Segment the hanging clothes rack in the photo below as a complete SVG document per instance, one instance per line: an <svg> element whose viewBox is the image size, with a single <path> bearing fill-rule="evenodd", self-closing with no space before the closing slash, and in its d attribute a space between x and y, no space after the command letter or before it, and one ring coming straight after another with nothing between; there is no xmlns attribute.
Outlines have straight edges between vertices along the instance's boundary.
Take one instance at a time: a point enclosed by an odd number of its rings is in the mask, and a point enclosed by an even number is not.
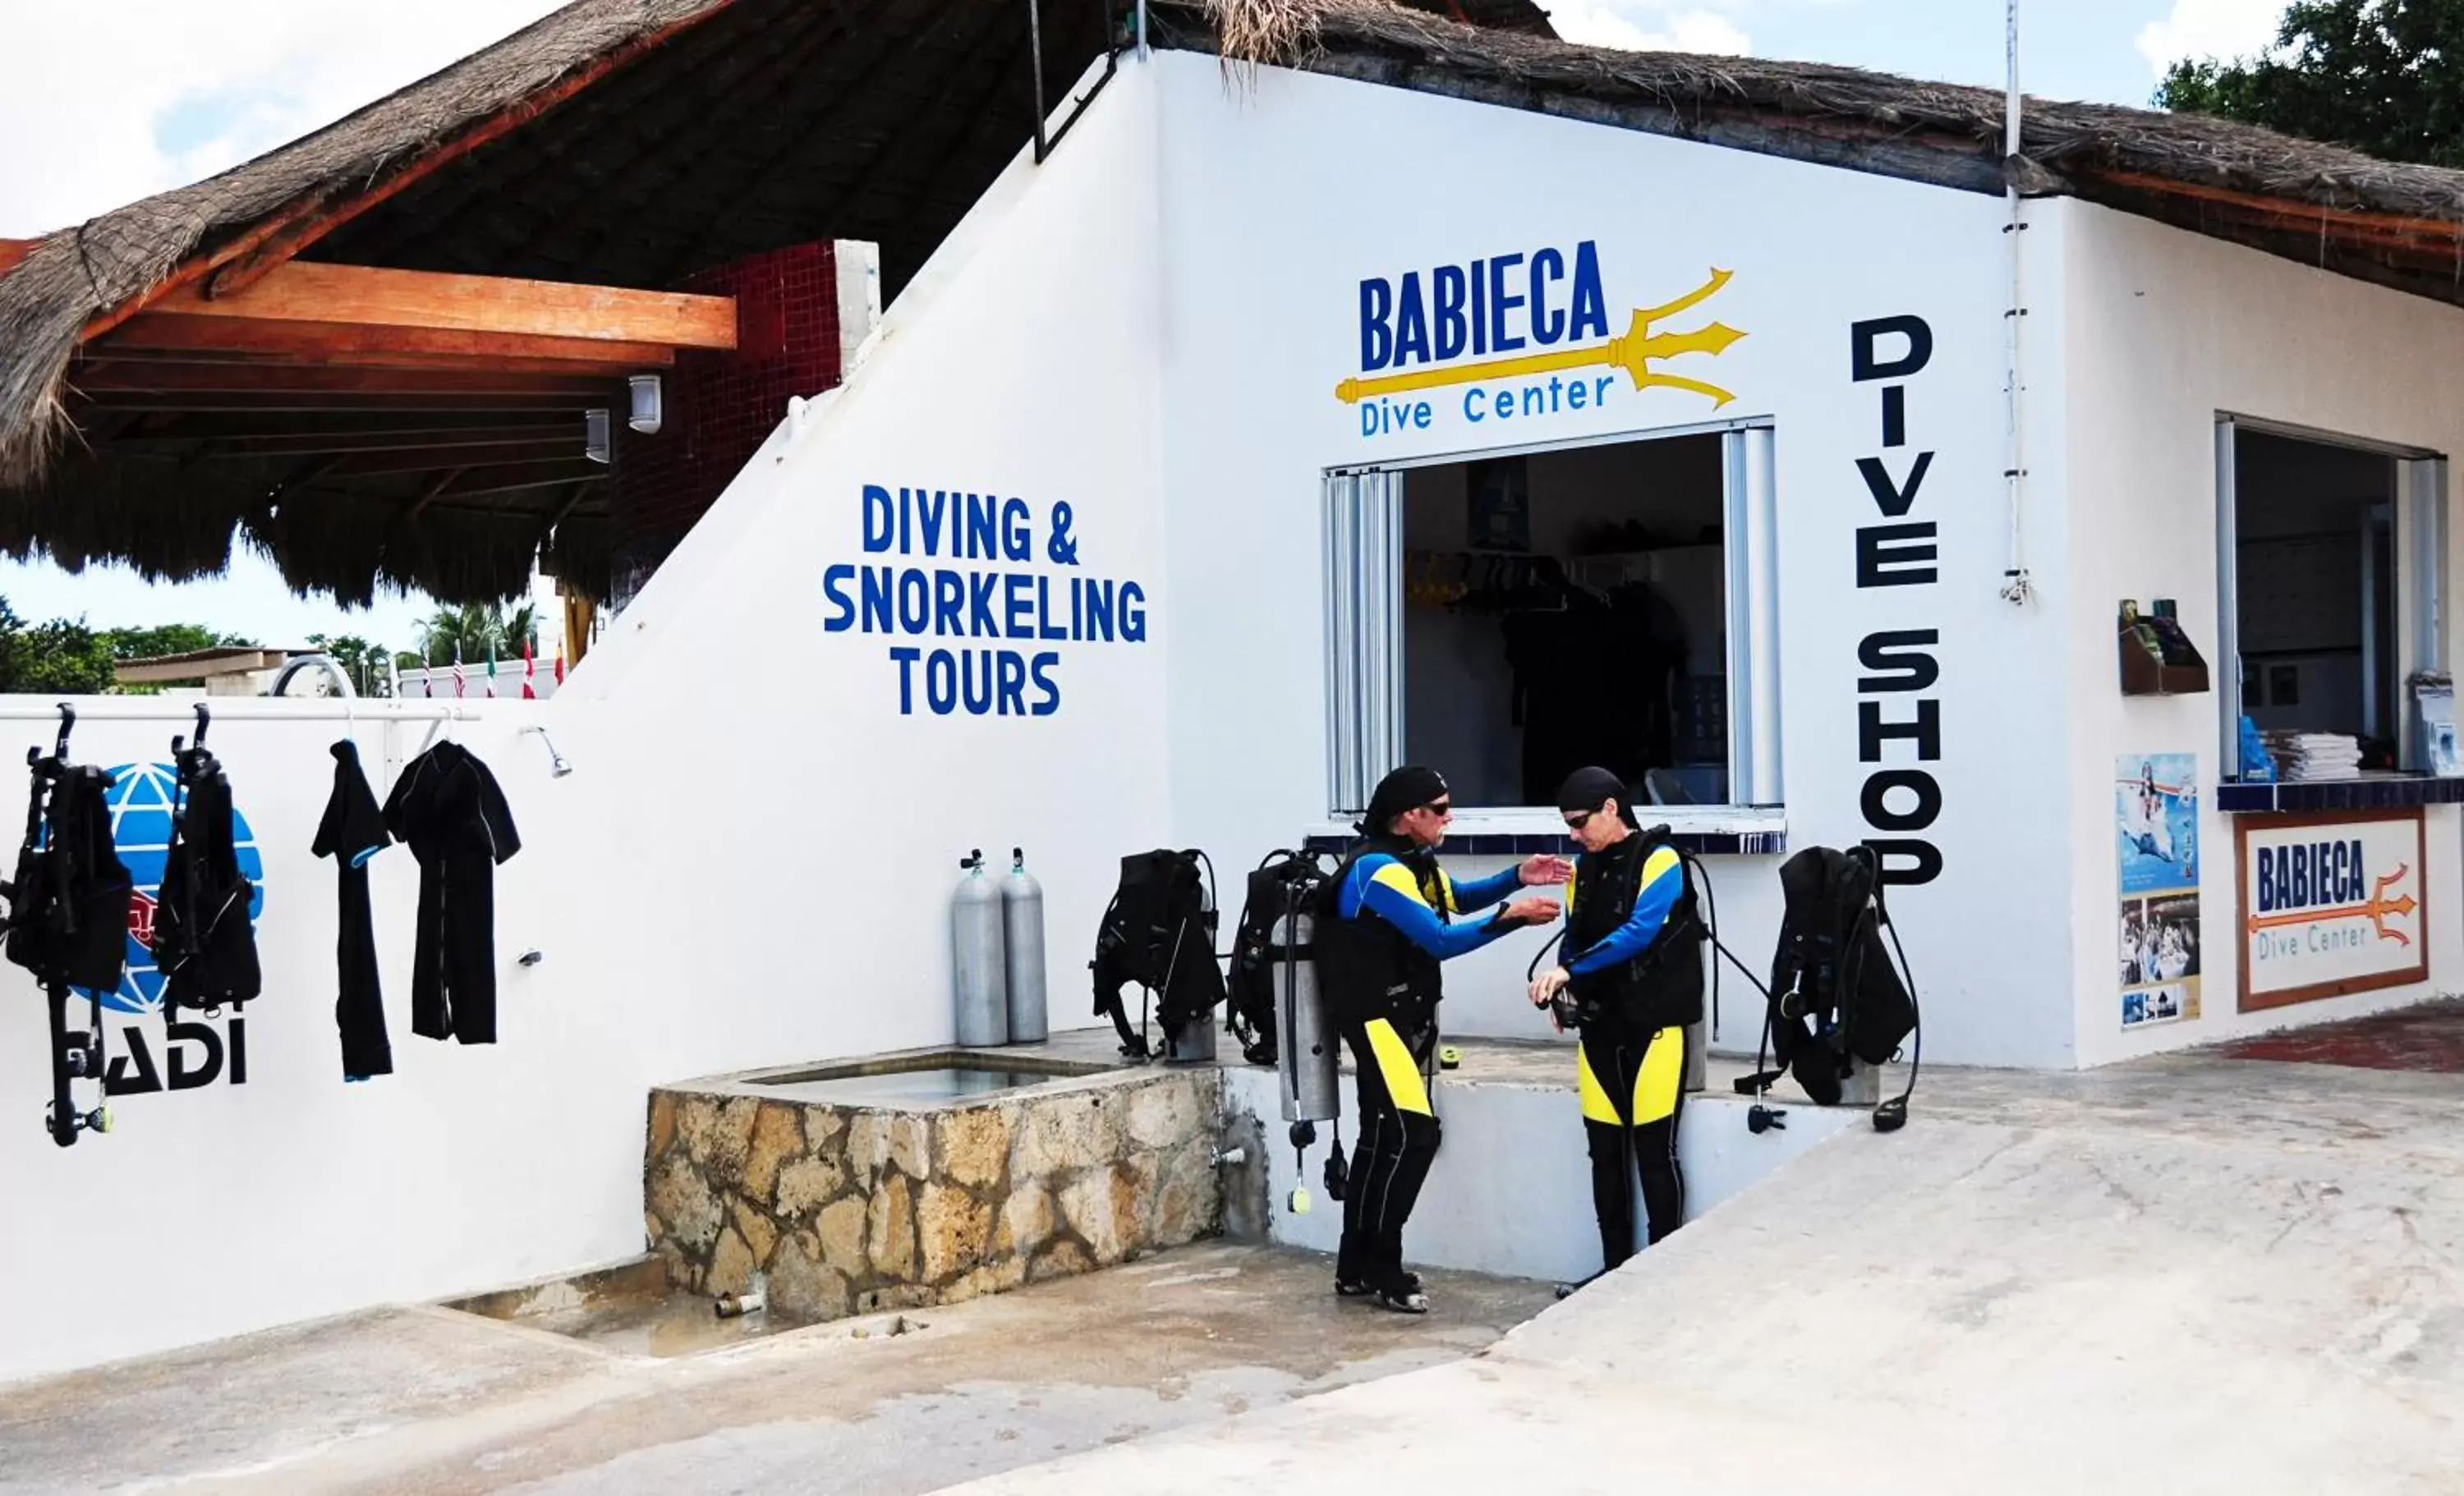
<svg viewBox="0 0 2464 1496"><path fill-rule="evenodd" d="M203 712L224 721L292 721L314 722L363 721L476 721L488 715L464 703L391 705L363 697L333 705L273 706L268 698L225 698L229 704L207 707L187 699L122 705L117 702L89 703L74 710L63 704L36 704L29 699L0 700L0 721L51 721L62 712L75 712L70 720L143 722L186 720Z"/></svg>

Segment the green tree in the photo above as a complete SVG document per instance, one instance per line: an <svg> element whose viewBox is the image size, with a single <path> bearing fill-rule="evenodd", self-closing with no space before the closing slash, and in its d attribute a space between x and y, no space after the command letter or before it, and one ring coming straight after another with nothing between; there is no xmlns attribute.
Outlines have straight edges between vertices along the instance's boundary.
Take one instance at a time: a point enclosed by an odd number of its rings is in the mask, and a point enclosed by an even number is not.
<svg viewBox="0 0 2464 1496"><path fill-rule="evenodd" d="M383 666L393 653L385 648L356 635L328 636L322 633L312 633L306 637L310 649L329 654L350 678L362 695L374 694L384 674Z"/></svg>
<svg viewBox="0 0 2464 1496"><path fill-rule="evenodd" d="M483 604L441 608L421 625L421 650L425 663L433 667L451 664L457 648L466 666L485 663L492 651L500 659L518 658L523 643L537 641L535 606L527 603L504 614Z"/></svg>
<svg viewBox="0 0 2464 1496"><path fill-rule="evenodd" d="M2175 63L2155 94L2155 102L2166 109L2220 116L2356 148L2385 159L2450 166L2464 165L2464 0L2296 0L2285 10L2273 52L2245 59L2189 59Z"/></svg>
<svg viewBox="0 0 2464 1496"><path fill-rule="evenodd" d="M55 694L97 694L114 688L113 657L107 641L80 621L58 619L31 627L0 598L0 692Z"/></svg>

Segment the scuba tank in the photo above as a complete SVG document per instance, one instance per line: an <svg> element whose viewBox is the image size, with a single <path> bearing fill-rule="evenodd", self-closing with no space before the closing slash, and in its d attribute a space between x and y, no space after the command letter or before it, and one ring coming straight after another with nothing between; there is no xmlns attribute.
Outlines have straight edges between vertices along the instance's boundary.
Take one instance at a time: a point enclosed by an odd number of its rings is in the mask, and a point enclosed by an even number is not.
<svg viewBox="0 0 2464 1496"><path fill-rule="evenodd" d="M1000 886L1004 932L1007 1042L1014 1044L1042 1044L1048 1036L1045 995L1045 967L1042 893L1039 883L1024 869L1022 848L1013 847L1013 867Z"/></svg>
<svg viewBox="0 0 2464 1496"><path fill-rule="evenodd" d="M1267 931L1265 952L1272 986L1277 1031L1282 1040L1277 1056L1283 1119L1287 1123L1331 1121L1340 1116L1339 1048L1331 1015L1319 987L1314 940L1321 883L1286 886L1285 899Z"/></svg>
<svg viewBox="0 0 2464 1496"><path fill-rule="evenodd" d="M959 865L967 870L953 897L953 976L957 1045L969 1047L997 1046L1008 1042L1002 896L995 883L983 875L983 856L979 848Z"/></svg>

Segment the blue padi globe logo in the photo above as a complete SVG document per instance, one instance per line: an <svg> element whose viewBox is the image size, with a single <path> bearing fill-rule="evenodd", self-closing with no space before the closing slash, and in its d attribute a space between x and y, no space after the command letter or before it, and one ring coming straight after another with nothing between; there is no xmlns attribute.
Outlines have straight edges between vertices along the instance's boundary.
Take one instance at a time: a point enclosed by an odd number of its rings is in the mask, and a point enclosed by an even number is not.
<svg viewBox="0 0 2464 1496"><path fill-rule="evenodd" d="M104 1007L126 1014L160 1013L164 982L150 949L155 910L167 861L178 778L171 764L120 765L110 770L115 781L106 798L118 854L130 873L133 884L125 972L119 990L100 995ZM234 807L233 831L239 869L255 889L249 913L253 923L261 916L264 900L262 858L248 822Z"/></svg>

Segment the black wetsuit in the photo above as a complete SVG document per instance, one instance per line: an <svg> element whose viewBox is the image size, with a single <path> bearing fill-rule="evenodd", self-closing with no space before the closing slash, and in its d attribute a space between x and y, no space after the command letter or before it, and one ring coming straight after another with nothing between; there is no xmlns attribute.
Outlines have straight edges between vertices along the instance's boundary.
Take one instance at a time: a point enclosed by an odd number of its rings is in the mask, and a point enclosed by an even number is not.
<svg viewBox="0 0 2464 1496"><path fill-rule="evenodd" d="M1634 1248L1633 1179L1639 1173L1651 1243L1661 1241L1683 1222L1684 1192L1678 1144L1689 1024L1700 1018L1702 976L1700 932L1682 857L1667 842L1637 833L1601 851L1583 854L1568 891L1567 968L1579 1022L1578 1084L1606 1271L1628 1259Z"/></svg>
<svg viewBox="0 0 2464 1496"><path fill-rule="evenodd" d="M391 842L385 822L360 762L356 745L346 737L331 746L336 764L333 789L312 847L314 856L335 858L339 887L338 993L336 1011L345 1080L354 1081L393 1072L391 1053L383 1006L379 964L373 934L366 864Z"/></svg>
<svg viewBox="0 0 2464 1496"><path fill-rule="evenodd" d="M421 869L411 998L413 1032L423 1037L469 1044L494 1044L496 1034L493 876L495 867L514 856L520 845L503 795L484 763L457 743L441 742L407 764L385 803L386 829L409 847Z"/></svg>
<svg viewBox="0 0 2464 1496"><path fill-rule="evenodd" d="M1440 868L1434 855L1399 841L1379 838L1355 854L1335 876L1337 920L1319 928L1320 970L1355 1065L1359 1133L1345 1186L1345 1223L1336 1268L1337 1283L1399 1294L1411 1287L1402 1265L1401 1234L1439 1149L1442 1130L1431 1105L1429 1082L1438 1045L1441 960L1482 947L1516 927L1501 917L1457 922L1455 916L1500 903L1520 885L1517 869L1458 888Z"/></svg>

